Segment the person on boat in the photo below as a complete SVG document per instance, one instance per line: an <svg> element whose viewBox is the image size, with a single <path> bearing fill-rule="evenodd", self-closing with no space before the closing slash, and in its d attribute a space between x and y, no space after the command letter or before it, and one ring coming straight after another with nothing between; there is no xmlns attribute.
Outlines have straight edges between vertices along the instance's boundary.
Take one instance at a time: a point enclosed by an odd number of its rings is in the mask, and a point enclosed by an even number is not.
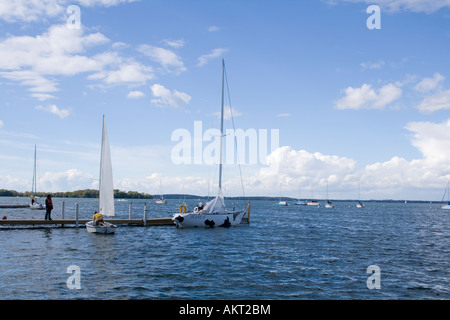
<svg viewBox="0 0 450 320"><path fill-rule="evenodd" d="M31 204L33 205L35 201L35 197L32 195L30 196L31 200Z"/></svg>
<svg viewBox="0 0 450 320"><path fill-rule="evenodd" d="M204 206L202 202L200 202L197 207L198 212L199 211L203 210Z"/></svg>
<svg viewBox="0 0 450 320"><path fill-rule="evenodd" d="M93 218L93 222L94 226L100 226L98 225L106 226L104 222L103 217L100 213L96 212L95 211Z"/></svg>
<svg viewBox="0 0 450 320"><path fill-rule="evenodd" d="M52 200L52 196L49 194L46 199L45 201L46 207L46 211L45 220L52 220L51 217L51 212L53 208Z"/></svg>

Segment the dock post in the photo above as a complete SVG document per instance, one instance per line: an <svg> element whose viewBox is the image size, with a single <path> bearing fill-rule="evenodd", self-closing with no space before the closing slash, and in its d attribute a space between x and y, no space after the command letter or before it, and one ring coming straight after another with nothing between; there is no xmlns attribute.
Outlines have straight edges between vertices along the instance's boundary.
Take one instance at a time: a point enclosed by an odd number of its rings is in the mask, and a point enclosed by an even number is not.
<svg viewBox="0 0 450 320"><path fill-rule="evenodd" d="M61 219L64 219L64 215L65 211L64 213L65 209L65 203L63 200L62 204L61 217Z"/></svg>
<svg viewBox="0 0 450 320"><path fill-rule="evenodd" d="M77 229L79 227L78 216L78 203L76 203L75 208L75 223Z"/></svg>
<svg viewBox="0 0 450 320"><path fill-rule="evenodd" d="M131 220L132 216L132 201L129 206L129 220Z"/></svg>
<svg viewBox="0 0 450 320"><path fill-rule="evenodd" d="M248 201L247 214L247 223L250 223L249 217L250 215L250 201Z"/></svg>
<svg viewBox="0 0 450 320"><path fill-rule="evenodd" d="M147 205L148 204L144 203L144 212L143 221L143 225L146 226L147 224Z"/></svg>

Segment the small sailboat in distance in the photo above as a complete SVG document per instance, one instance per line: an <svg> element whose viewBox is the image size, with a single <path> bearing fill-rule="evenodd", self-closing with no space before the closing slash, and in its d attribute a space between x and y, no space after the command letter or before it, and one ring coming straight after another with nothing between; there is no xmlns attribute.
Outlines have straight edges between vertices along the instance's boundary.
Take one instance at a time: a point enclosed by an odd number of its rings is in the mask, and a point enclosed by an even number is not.
<svg viewBox="0 0 450 320"><path fill-rule="evenodd" d="M99 207L98 211L102 216L111 217L115 216L114 197L112 167L109 143L105 123L105 116L103 116L102 141L101 147L100 168L99 191ZM117 226L108 222L94 223L94 221L90 221L85 224L88 232L93 233L111 234L114 233Z"/></svg>
<svg viewBox="0 0 450 320"><path fill-rule="evenodd" d="M159 192L158 192L160 196L160 198L155 201L157 205L158 204L167 204L167 200L164 199L164 196L162 192L162 181L161 181L159 189Z"/></svg>
<svg viewBox="0 0 450 320"><path fill-rule="evenodd" d="M447 204L442 205L441 208L445 210L450 210L450 181L449 183L448 181L447 186L445 191L441 202L443 203L445 201L443 201L447 193Z"/></svg>
<svg viewBox="0 0 450 320"><path fill-rule="evenodd" d="M364 203L360 201L360 187L359 185L358 194L358 201L356 205L357 208L361 208L365 207Z"/></svg>
<svg viewBox="0 0 450 320"><path fill-rule="evenodd" d="M327 181L327 200L325 206L325 208L334 208L334 206L330 200L329 201L328 186L328 179Z"/></svg>

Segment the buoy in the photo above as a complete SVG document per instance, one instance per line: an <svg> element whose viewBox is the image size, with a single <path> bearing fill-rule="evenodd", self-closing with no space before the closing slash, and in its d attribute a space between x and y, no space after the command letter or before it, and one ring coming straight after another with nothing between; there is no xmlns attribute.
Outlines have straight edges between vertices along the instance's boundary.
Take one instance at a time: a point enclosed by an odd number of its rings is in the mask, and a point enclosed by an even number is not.
<svg viewBox="0 0 450 320"><path fill-rule="evenodd" d="M5 216L3 216L2 219L5 220L8 218Z"/></svg>
<svg viewBox="0 0 450 320"><path fill-rule="evenodd" d="M180 205L179 210L180 213L185 213L186 211L186 206L184 205Z"/></svg>

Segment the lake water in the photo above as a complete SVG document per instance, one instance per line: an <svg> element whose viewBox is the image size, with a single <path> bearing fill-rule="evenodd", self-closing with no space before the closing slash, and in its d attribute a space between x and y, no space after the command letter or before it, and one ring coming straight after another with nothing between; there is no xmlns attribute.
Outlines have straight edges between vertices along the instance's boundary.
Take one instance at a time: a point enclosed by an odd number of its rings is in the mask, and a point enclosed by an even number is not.
<svg viewBox="0 0 450 320"><path fill-rule="evenodd" d="M123 299L257 300L348 299L352 300L393 299L450 299L450 211L440 209L439 204L411 203L367 202L365 208L357 209L354 202L335 202L335 209L300 206L276 207L272 201L252 201L250 224L226 229L177 229L171 226L151 227L119 227L115 235L88 234L84 228L64 228L0 227L0 300L17 299ZM80 218L91 218L98 203L96 199L55 199L52 218L61 218L61 204L65 201L65 218L74 218L75 203L79 204ZM148 203L148 217L168 217L177 212L180 201L172 200L166 205L156 205L153 200L133 200L133 218L143 217L144 202ZM32 211L28 209L0 209L0 216L11 218L43 218L46 211ZM128 218L129 201L116 202L117 218ZM2 197L0 204L27 203L27 199ZM67 280L75 274L78 278L79 288L68 288ZM369 266L377 266L379 271L372 274L367 272ZM368 289L368 278L371 284L379 284L379 289ZM76 266L78 271L67 270L71 266ZM195 201L187 201L191 209Z"/></svg>

